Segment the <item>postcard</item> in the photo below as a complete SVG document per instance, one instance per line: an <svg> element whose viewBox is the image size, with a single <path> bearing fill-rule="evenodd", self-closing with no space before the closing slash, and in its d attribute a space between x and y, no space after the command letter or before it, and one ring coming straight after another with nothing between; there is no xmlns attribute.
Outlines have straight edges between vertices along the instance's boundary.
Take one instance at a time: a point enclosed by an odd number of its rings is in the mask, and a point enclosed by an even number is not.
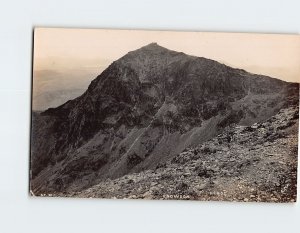
<svg viewBox="0 0 300 233"><path fill-rule="evenodd" d="M88 29L50 28L35 28L34 35L30 172L30 195L37 196L72 197L118 199L145 199L258 202L297 202L297 174L299 119L300 39L299 35L238 33Z"/></svg>

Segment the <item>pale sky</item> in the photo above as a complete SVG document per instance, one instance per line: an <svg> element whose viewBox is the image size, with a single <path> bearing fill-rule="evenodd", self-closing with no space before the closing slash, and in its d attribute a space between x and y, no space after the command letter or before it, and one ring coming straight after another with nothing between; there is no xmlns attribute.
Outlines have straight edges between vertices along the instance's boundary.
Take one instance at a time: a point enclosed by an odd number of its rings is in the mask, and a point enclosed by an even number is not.
<svg viewBox="0 0 300 233"><path fill-rule="evenodd" d="M113 61L118 59L130 51L135 50L150 43L155 42L166 48L191 55L213 59L236 68L241 68L253 73L262 74L288 81L300 82L300 35L262 34L238 33L183 32L165 31L120 30L88 29L39 28L36 28L34 38L34 70L58 70L85 69L98 67L101 71Z"/></svg>

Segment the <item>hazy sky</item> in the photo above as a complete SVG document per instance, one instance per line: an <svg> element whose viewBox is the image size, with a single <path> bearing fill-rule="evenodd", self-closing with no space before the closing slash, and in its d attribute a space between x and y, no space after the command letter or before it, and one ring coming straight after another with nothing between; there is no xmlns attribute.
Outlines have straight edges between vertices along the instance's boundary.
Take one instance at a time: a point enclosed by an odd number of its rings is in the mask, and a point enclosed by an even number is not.
<svg viewBox="0 0 300 233"><path fill-rule="evenodd" d="M34 70L59 70L86 69L98 67L101 71L113 61L116 60L128 52L139 48L152 42L156 42L160 45L169 49L174 50L188 54L213 59L237 68L242 68L253 73L263 74L289 81L300 82L300 35L260 34L232 33L183 32L159 31L123 30L81 29L36 28L34 39Z"/></svg>

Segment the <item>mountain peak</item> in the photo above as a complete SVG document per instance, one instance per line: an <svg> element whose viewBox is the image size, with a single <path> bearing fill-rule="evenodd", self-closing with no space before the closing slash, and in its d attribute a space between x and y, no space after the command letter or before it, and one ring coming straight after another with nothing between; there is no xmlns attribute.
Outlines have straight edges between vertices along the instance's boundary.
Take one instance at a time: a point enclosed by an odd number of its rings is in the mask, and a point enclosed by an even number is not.
<svg viewBox="0 0 300 233"><path fill-rule="evenodd" d="M159 46L157 42L153 42L151 43L147 44L149 45L143 46L144 48L148 47L149 48L154 47L152 48L157 47L161 47L160 44Z"/></svg>
<svg viewBox="0 0 300 233"><path fill-rule="evenodd" d="M129 52L124 56L115 62L119 64L126 64L126 66L130 66L131 68L135 68L135 69L140 75L141 77L141 73L149 73L144 71L146 70L153 69L155 66L157 71L163 69L162 64L164 64L160 61L164 61L168 58L172 58L175 55L180 53L168 49L159 45L155 42L146 45L135 50ZM144 67L144 70L141 69L141 67Z"/></svg>
<svg viewBox="0 0 300 233"><path fill-rule="evenodd" d="M165 51L169 49L166 48L161 46L157 43L155 42L153 42L149 44L144 46L137 50L149 50L154 51L161 50L165 50Z"/></svg>

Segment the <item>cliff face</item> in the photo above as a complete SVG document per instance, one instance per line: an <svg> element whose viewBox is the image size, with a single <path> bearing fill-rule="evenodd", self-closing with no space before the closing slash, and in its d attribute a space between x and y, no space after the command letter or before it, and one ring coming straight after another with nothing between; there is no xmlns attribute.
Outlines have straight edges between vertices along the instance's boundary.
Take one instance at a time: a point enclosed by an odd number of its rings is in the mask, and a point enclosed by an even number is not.
<svg viewBox="0 0 300 233"><path fill-rule="evenodd" d="M32 141L31 164L32 177L31 188L34 192L76 191L90 186L106 178L116 178L132 172L138 172L156 167L160 163L172 158L188 147L196 146L210 139L230 125L237 124L248 126L254 123L263 121L274 115L282 108L298 104L298 97L299 85L287 83L276 79L260 75L251 74L243 70L232 68L209 59L190 56L164 48L154 43L131 52L114 62L95 79L91 83L83 95L56 108L51 108L41 113L34 113L32 120Z"/></svg>

